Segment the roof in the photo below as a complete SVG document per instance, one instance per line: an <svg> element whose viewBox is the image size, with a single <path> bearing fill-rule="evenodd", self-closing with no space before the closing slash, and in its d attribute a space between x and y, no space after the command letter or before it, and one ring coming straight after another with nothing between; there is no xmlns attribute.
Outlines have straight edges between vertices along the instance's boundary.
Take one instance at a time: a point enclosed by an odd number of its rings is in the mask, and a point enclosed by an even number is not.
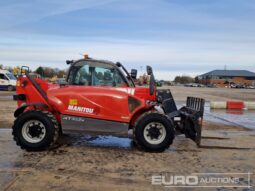
<svg viewBox="0 0 255 191"><path fill-rule="evenodd" d="M213 71L200 75L201 76L221 76L236 77L234 76L243 77L255 77L255 73L245 70L213 70Z"/></svg>
<svg viewBox="0 0 255 191"><path fill-rule="evenodd" d="M107 64L109 64L115 67L116 67L116 64L113 62L105 60L101 60L89 58L88 59L84 59L74 60L70 61L73 62L70 64L75 64L81 61L85 61L96 62Z"/></svg>

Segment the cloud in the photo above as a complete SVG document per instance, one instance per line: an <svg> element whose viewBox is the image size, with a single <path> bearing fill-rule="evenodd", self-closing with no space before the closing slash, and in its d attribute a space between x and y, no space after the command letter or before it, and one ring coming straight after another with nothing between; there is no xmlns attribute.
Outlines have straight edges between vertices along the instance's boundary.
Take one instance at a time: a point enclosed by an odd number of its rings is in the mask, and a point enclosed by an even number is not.
<svg viewBox="0 0 255 191"><path fill-rule="evenodd" d="M132 68L140 69L141 65L145 69L145 65L151 65L154 69L159 78L164 78L169 77L173 78L175 74L180 74L196 75L214 69L219 69L224 68L225 65L232 69L240 69L240 67L254 70L254 63L255 57L254 53L255 49L251 43L248 47L245 43L235 44L236 48L232 48L233 44L221 44L221 46L217 43L213 45L205 47L205 44L201 42L194 42L176 41L169 44L165 42L141 41L137 43L136 41L119 41L113 40L108 42L106 41L72 41L68 42L59 40L60 41L51 41L47 42L43 41L37 41L32 40L31 44L29 43L27 47L23 47L21 43L17 43L12 46L0 46L0 62L12 65L28 65L34 69L40 65L47 66L52 66L62 68L66 68L65 59L79 59L83 53L87 53L94 58L110 60L115 62L120 61L130 70ZM217 45L218 49L215 46Z"/></svg>
<svg viewBox="0 0 255 191"><path fill-rule="evenodd" d="M226 65L231 69L244 69L255 70L255 48L254 1L231 0L198 0L194 1L186 0L142 0L138 1L132 0L106 0L100 1L84 0L26 1L11 0L0 2L0 63L12 65L29 65L34 69L40 65L66 68L65 59L79 59L81 53L88 52L92 57L123 62L129 69L147 65L152 65L159 78L172 78L178 74L196 75L214 69L221 69Z"/></svg>
<svg viewBox="0 0 255 191"><path fill-rule="evenodd" d="M249 35L255 32L255 27L251 18L254 14L253 11L247 11L247 7L238 1L233 1L226 9L226 0L221 2L217 0L213 3L207 1L201 5L201 1L194 1L199 3L187 3L187 1L177 1L149 0L142 0L138 1L132 0L113 1L107 0L96 2L91 0L81 1L82 0L68 1L35 1L32 3L17 3L11 4L9 8L2 7L2 18L6 18L1 20L13 20L7 23L11 26L8 31L17 31L20 33L31 33L55 35L56 34L66 36L89 36L93 37L97 36L129 38L149 38L155 38L167 39L180 33L185 33L186 37L198 32L202 33L215 32L219 34L228 32L235 33L244 33L248 31ZM235 15L231 9L238 10ZM4 24L0 26L6 27Z"/></svg>
<svg viewBox="0 0 255 191"><path fill-rule="evenodd" d="M6 3L0 7L0 23L3 28L8 28L17 25L38 21L44 18L66 13L81 9L88 9L96 6L100 6L109 3L113 2L115 0L103 0L99 1L89 0L71 0L73 1L65 0L55 0L53 1L49 0L39 1L41 0L27 1L22 1L16 0L14 1L10 1L10 3Z"/></svg>

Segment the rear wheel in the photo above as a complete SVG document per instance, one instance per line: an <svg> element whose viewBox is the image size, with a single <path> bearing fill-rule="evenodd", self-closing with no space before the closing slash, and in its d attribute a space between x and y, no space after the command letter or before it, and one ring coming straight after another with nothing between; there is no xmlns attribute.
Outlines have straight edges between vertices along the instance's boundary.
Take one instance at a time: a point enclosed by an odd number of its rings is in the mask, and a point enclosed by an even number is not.
<svg viewBox="0 0 255 191"><path fill-rule="evenodd" d="M153 152L161 152L168 148L172 143L174 138L175 133L173 125L169 119L165 116L159 113L155 112L147 112L138 119L135 125L134 130L134 140L138 146L142 149L146 151Z"/></svg>
<svg viewBox="0 0 255 191"><path fill-rule="evenodd" d="M55 143L58 137L59 132L57 131L59 130L56 119L55 118L51 113L46 111L32 110L33 111L28 111L18 116L14 123L13 128L13 136L16 143L18 145L23 149L25 149L31 151L35 151L47 149Z"/></svg>

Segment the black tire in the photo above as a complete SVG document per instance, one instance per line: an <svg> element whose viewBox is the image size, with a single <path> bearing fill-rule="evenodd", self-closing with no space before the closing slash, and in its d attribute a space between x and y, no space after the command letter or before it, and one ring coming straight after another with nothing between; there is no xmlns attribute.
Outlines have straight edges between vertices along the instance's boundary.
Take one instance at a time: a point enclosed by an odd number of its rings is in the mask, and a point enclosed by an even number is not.
<svg viewBox="0 0 255 191"><path fill-rule="evenodd" d="M14 124L12 128L14 132L12 132L14 140L15 140L17 145L24 149L28 151L40 151L52 147L57 140L58 139L59 131L58 124L53 114L47 111L33 110L22 113L18 116L14 122ZM36 120L40 122L44 125L45 129L45 136L39 142L35 143L29 142L24 136L22 132L22 129L25 123L30 121L32 120Z"/></svg>
<svg viewBox="0 0 255 191"><path fill-rule="evenodd" d="M15 89L15 87L10 85L7 87L8 92L9 91L14 91Z"/></svg>
<svg viewBox="0 0 255 191"><path fill-rule="evenodd" d="M149 111L151 112L147 112L140 117L138 119L135 124L134 129L134 140L139 148L145 151L150 152L162 152L169 147L172 143L175 136L175 132L173 124L166 116L157 112L155 112ZM145 140L144 133L145 127L149 124L154 122L162 124L165 129L166 135L162 142L158 144L152 144Z"/></svg>

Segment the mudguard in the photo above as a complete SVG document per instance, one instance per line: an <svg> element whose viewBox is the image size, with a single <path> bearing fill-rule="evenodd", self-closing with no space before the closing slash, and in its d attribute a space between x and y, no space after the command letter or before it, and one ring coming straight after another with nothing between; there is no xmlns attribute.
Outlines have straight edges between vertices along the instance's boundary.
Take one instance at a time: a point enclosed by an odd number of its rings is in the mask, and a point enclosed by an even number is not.
<svg viewBox="0 0 255 191"><path fill-rule="evenodd" d="M15 113L14 111L14 116L15 118L19 116L20 114L24 112L24 111L27 107L34 106L34 108L47 108L45 109L49 108L48 105L47 105L43 103L37 102L33 102L35 103L25 104L16 109Z"/></svg>

